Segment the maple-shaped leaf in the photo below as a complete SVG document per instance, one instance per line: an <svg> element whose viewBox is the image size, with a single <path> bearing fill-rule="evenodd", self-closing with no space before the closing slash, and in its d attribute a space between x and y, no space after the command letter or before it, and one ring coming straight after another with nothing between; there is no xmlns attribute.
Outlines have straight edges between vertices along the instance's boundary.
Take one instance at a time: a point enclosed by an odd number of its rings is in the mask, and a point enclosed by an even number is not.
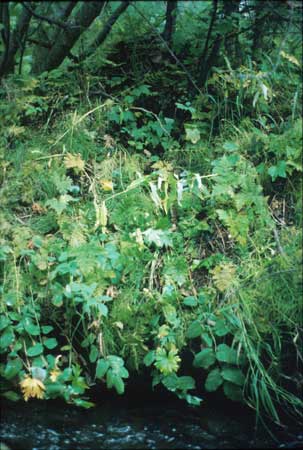
<svg viewBox="0 0 303 450"><path fill-rule="evenodd" d="M71 178L67 176L63 175L61 175L57 172L55 172L55 173L51 175L51 180L56 187L58 192L61 194L65 194L71 189L73 182Z"/></svg>
<svg viewBox="0 0 303 450"><path fill-rule="evenodd" d="M271 177L273 182L274 181L275 181L277 177L287 178L286 177L286 161L282 160L280 160L275 166L271 166L268 170L268 173Z"/></svg>
<svg viewBox="0 0 303 450"><path fill-rule="evenodd" d="M161 248L165 246L168 247L172 247L172 243L171 232L167 230L155 229L150 228L148 229L142 233L147 244L154 244L158 247Z"/></svg>
<svg viewBox="0 0 303 450"><path fill-rule="evenodd" d="M172 171L173 169L173 168L172 164L166 161L162 161L160 160L153 164L151 167L155 169L163 169L167 171Z"/></svg>
<svg viewBox="0 0 303 450"><path fill-rule="evenodd" d="M66 168L71 168L76 169L80 171L83 171L85 166L85 162L82 159L80 154L75 154L67 153L67 154L64 158L64 163Z"/></svg>
<svg viewBox="0 0 303 450"><path fill-rule="evenodd" d="M178 351L175 346L171 346L173 347L167 352L167 350L159 347L156 351L156 360L155 365L159 371L165 375L168 375L178 370L180 361L181 361L180 357L178 355Z"/></svg>
<svg viewBox="0 0 303 450"><path fill-rule="evenodd" d="M69 202L74 200L70 195L66 194L60 196L59 199L54 198L49 200L46 202L46 206L48 206L56 211L56 212L59 216L64 211L67 206Z"/></svg>
<svg viewBox="0 0 303 450"><path fill-rule="evenodd" d="M201 136L200 135L200 131L196 128L189 128L189 127L185 129L186 133L186 140L191 142L191 143L195 144L199 141Z"/></svg>

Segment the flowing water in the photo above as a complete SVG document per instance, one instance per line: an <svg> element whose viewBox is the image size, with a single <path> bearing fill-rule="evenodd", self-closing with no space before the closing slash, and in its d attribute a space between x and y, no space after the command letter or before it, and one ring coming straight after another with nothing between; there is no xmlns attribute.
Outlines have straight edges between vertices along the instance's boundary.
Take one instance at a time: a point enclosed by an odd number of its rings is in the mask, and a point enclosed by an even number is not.
<svg viewBox="0 0 303 450"><path fill-rule="evenodd" d="M296 448L303 447L303 435L298 429L294 432L289 429L273 433L272 438L264 429L255 431L254 418L250 411L237 405L204 402L199 409L188 408L184 403L168 398L142 398L136 401L125 398L120 400L107 399L100 401L94 409L84 410L53 401L31 401L27 404L23 403L14 404L5 402L2 406L0 441L4 450L6 444L10 450L87 450L160 449L190 449L259 448Z"/></svg>

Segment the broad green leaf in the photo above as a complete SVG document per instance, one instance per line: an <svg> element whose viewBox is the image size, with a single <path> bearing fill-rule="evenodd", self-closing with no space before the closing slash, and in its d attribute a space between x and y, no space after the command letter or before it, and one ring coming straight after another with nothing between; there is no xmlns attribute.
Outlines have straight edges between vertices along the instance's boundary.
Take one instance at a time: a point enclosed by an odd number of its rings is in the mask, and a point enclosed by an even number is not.
<svg viewBox="0 0 303 450"><path fill-rule="evenodd" d="M89 356L89 359L91 363L95 363L98 357L99 353L99 352L98 348L94 345L92 345L91 348Z"/></svg>
<svg viewBox="0 0 303 450"><path fill-rule="evenodd" d="M238 386L233 383L226 381L225 381L223 385L223 389L226 396L230 399L234 401L242 401L243 399L243 395L241 387Z"/></svg>
<svg viewBox="0 0 303 450"><path fill-rule="evenodd" d="M97 363L96 372L96 377L98 378L102 378L105 374L107 371L109 367L109 363L107 360L103 359L99 359Z"/></svg>
<svg viewBox="0 0 303 450"><path fill-rule="evenodd" d="M22 369L23 365L21 360L18 357L17 359L13 359L8 361L5 367L3 375L6 379L10 379L15 377Z"/></svg>
<svg viewBox="0 0 303 450"><path fill-rule="evenodd" d="M3 315L1 316L0 317L0 331L1 331L8 326L11 322L9 318Z"/></svg>
<svg viewBox="0 0 303 450"><path fill-rule="evenodd" d="M217 336L221 337L227 335L230 331L227 325L225 320L221 319L216 321L216 324L214 328L214 332Z"/></svg>
<svg viewBox="0 0 303 450"><path fill-rule="evenodd" d="M205 369L206 369L216 362L215 354L211 348L205 348L195 355L193 363L194 367L201 367Z"/></svg>
<svg viewBox="0 0 303 450"><path fill-rule="evenodd" d="M185 298L184 297L183 303L184 305L193 307L197 305L198 304L197 299L193 296L189 296Z"/></svg>
<svg viewBox="0 0 303 450"><path fill-rule="evenodd" d="M43 353L43 345L40 343L38 343L33 346L29 347L26 352L29 357L34 357L39 355Z"/></svg>
<svg viewBox="0 0 303 450"><path fill-rule="evenodd" d="M26 318L24 321L24 327L28 334L35 336L36 336L40 335L40 327L34 324L29 320L31 319Z"/></svg>
<svg viewBox="0 0 303 450"><path fill-rule="evenodd" d="M218 361L227 363L232 364L236 364L238 363L238 359L236 350L232 348L225 344L219 344L216 351L216 357Z"/></svg>
<svg viewBox="0 0 303 450"><path fill-rule="evenodd" d="M149 366L154 362L155 358L155 351L151 351L147 353L144 358L143 361L146 366Z"/></svg>
<svg viewBox="0 0 303 450"><path fill-rule="evenodd" d="M47 334L53 330L53 326L45 325L41 327L43 334Z"/></svg>
<svg viewBox="0 0 303 450"><path fill-rule="evenodd" d="M57 340L55 339L57 338L51 338L47 339L43 342L44 346L48 348L48 349L52 349L56 347L58 344Z"/></svg>
<svg viewBox="0 0 303 450"><path fill-rule="evenodd" d="M205 388L208 392L212 392L217 390L219 386L223 383L223 379L221 375L220 371L217 367L210 372L209 373L206 379L205 384Z"/></svg>
<svg viewBox="0 0 303 450"><path fill-rule="evenodd" d="M82 407L86 409L87 409L91 408L95 406L95 403L84 400L80 398L73 398L72 401L76 406Z"/></svg>
<svg viewBox="0 0 303 450"><path fill-rule="evenodd" d="M7 327L9 328L6 328L0 337L0 349L6 349L8 348L10 344L12 344L15 338L15 336L13 332L11 327Z"/></svg>
<svg viewBox="0 0 303 450"><path fill-rule="evenodd" d="M186 333L186 336L189 338L195 338L201 335L202 331L202 327L200 323L200 321L196 320L195 321L191 323Z"/></svg>
<svg viewBox="0 0 303 450"><path fill-rule="evenodd" d="M179 377L178 378L178 386L177 384L178 389L186 391L187 390L196 388L195 387L195 380L190 376L181 376Z"/></svg>
<svg viewBox="0 0 303 450"><path fill-rule="evenodd" d="M122 379L119 375L115 374L113 376L113 385L115 388L118 394L120 394L120 395L124 393L124 383Z"/></svg>
<svg viewBox="0 0 303 450"><path fill-rule="evenodd" d="M17 401L21 399L20 395L13 391L9 390L4 392L1 395L11 401Z"/></svg>
<svg viewBox="0 0 303 450"><path fill-rule="evenodd" d="M223 370L222 368L221 374L224 379L225 380L230 382L239 386L243 386L245 381L245 377L243 373L240 369L236 368L224 368Z"/></svg>
<svg viewBox="0 0 303 450"><path fill-rule="evenodd" d="M271 177L273 182L274 181L275 181L277 177L287 178L286 177L286 161L282 160L280 160L277 165L273 166L272 166L268 169L268 173Z"/></svg>

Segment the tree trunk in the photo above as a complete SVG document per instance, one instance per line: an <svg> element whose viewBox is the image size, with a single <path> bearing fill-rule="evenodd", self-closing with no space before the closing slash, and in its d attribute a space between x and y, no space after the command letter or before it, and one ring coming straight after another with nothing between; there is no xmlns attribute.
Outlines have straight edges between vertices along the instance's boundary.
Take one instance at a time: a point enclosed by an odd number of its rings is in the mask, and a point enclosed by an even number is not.
<svg viewBox="0 0 303 450"><path fill-rule="evenodd" d="M40 68L44 67L45 62L48 58L49 53L52 48L53 44L57 39L60 33L61 29L56 26L50 28L47 34L44 28L43 23L41 22L36 33L37 33L37 37L33 51L33 57L32 73L40 73ZM70 15L77 3L75 2L69 2L63 9L62 7L55 12L56 17L59 21L64 22ZM37 11L43 16L50 17L50 2L41 2Z"/></svg>
<svg viewBox="0 0 303 450"><path fill-rule="evenodd" d="M177 1L167 1L166 18L165 28L162 34L163 39L170 45L171 45L172 37L175 27L176 22L177 6Z"/></svg>
<svg viewBox="0 0 303 450"><path fill-rule="evenodd" d="M1 31L1 36L3 41L4 47L5 48L3 57L1 58L0 67L0 73L4 70L8 57L10 41L10 25L9 8L9 4L7 3L2 3L4 4L0 4L0 24L2 24L3 28Z"/></svg>
<svg viewBox="0 0 303 450"><path fill-rule="evenodd" d="M207 78L208 72L210 68L209 62L213 60L214 54L214 47L217 51L219 48L217 44L214 46L209 57L207 56L209 49L209 45L212 32L215 22L217 18L218 0L213 0L213 10L210 22L206 39L203 51L200 59L199 66L199 72L198 85L203 86Z"/></svg>
<svg viewBox="0 0 303 450"><path fill-rule="evenodd" d="M110 32L113 26L123 12L126 10L130 3L130 1L122 1L120 5L113 13L109 18L102 29L93 43L88 50L88 51L84 53L84 54L80 56L82 57L76 58L78 63L84 60L93 54L99 46L103 43Z"/></svg>
<svg viewBox="0 0 303 450"><path fill-rule="evenodd" d="M14 72L15 61L15 57L18 50L22 48L22 44L27 32L32 16L31 12L23 8L18 21L14 30L9 40L9 46L0 62L0 78L10 72Z"/></svg>
<svg viewBox="0 0 303 450"><path fill-rule="evenodd" d="M58 67L68 55L70 51L83 32L90 26L93 21L100 13L106 1L101 1L99 2L83 2L82 6L75 16L74 20L69 22L66 29L60 31L46 59L39 64L39 68L34 61L33 68L33 73L39 74L45 71L50 71Z"/></svg>
<svg viewBox="0 0 303 450"><path fill-rule="evenodd" d="M239 12L240 0L234 0L228 1L223 3L224 20L229 21L232 28L228 34L234 30L239 28L239 22L240 14ZM238 34L232 34L231 36L227 36L224 40L225 51L227 56L230 61L236 61L239 66L241 62L240 45L238 39ZM239 13L235 18L233 15L234 13Z"/></svg>

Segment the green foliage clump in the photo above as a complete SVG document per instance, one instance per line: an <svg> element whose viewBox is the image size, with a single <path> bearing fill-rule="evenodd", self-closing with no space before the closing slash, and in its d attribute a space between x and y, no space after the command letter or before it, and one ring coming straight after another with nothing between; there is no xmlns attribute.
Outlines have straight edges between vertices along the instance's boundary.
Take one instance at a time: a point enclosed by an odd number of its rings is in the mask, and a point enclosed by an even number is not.
<svg viewBox="0 0 303 450"><path fill-rule="evenodd" d="M228 59L222 48L204 83L193 94L187 77L199 79L197 55L203 51L201 40L195 48L194 39L207 31L205 23L196 17L192 3L183 1L172 46L179 58L184 55L183 68L167 58L158 63L159 45L147 38L144 23L130 14L124 18L126 24L136 24L134 38L127 40L114 35L92 69L86 61L75 70L65 70L68 65L40 74L9 75L1 87L1 133L0 246L1 306L0 339L2 395L13 400L21 398L63 398L68 402L87 408L93 405L87 392L95 385L124 393L128 380L135 373L150 374L153 389L160 384L191 405L199 405L205 392L220 391L231 400L243 402L279 422L279 406L299 415L302 404L298 394L300 384L302 316L301 241L301 160L302 124L297 105L301 93L295 82L298 78L298 61L284 41L258 63L258 53L250 55L237 67L230 33L239 26L242 31L249 19L219 4L221 17L226 17L224 45L232 51ZM250 49L252 37L248 33L234 42ZM154 27L161 27L162 16L153 4ZM127 66L116 61L127 42ZM198 2L197 11L211 12L211 2ZM191 18L195 26L190 27L184 18ZM219 29L219 22L214 24L215 34Z"/></svg>

